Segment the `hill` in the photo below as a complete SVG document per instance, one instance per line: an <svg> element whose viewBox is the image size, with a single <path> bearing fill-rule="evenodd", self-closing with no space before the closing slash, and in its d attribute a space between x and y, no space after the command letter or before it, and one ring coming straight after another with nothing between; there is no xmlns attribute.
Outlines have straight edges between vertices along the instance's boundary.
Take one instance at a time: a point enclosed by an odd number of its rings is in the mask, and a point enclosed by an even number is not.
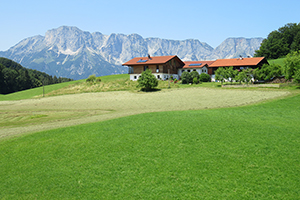
<svg viewBox="0 0 300 200"><path fill-rule="evenodd" d="M8 50L0 53L1 56L11 59L19 63L28 68L39 70L58 77L69 77L77 80L86 78L92 74L99 76L127 73L127 68L120 65L136 56L147 56L148 53L153 56L172 55L177 55L183 60L207 60L221 58L230 58L240 56L253 56L255 50L259 48L262 38L227 38L221 45L215 49L210 46L206 43L193 39L181 40L183 41L154 38L144 38L137 34L126 35L113 33L109 35L105 35L99 32L92 33L83 31L76 27L63 26L58 28L47 31L45 36L38 35L23 40Z"/></svg>
<svg viewBox="0 0 300 200"><path fill-rule="evenodd" d="M43 72L42 72L35 70L25 68L19 64L9 59L0 57L0 94L6 94L15 92L32 88L38 87L42 85L46 85L64 82L71 81L71 79L59 77L58 79L56 76L53 77Z"/></svg>

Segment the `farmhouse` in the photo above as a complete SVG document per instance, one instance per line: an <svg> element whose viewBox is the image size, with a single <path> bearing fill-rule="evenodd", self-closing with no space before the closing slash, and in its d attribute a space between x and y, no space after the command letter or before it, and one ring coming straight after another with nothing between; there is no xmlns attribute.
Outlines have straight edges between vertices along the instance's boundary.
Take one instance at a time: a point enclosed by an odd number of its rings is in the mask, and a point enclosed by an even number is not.
<svg viewBox="0 0 300 200"><path fill-rule="evenodd" d="M141 73L147 69L150 69L157 79L167 80L171 76L174 78L179 79L181 75L184 71L190 72L193 71L197 71L199 74L204 73L211 75L213 80L214 75L216 70L220 67L228 67L233 66L234 69L239 70L250 68L254 69L260 67L264 64L268 64L267 60L263 57L243 58L244 57L229 59L218 59L214 61L186 61L184 62L175 55L171 56L157 56L151 58L149 54L148 57L138 57L134 58L127 62L122 65L124 66L128 66L130 76L130 80L136 80L140 77Z"/></svg>
<svg viewBox="0 0 300 200"><path fill-rule="evenodd" d="M167 80L171 75L175 78L179 79L178 70L182 68L185 65L176 55L172 56L160 56L150 57L150 55L147 56L149 57L136 57L125 63L122 65L128 66L128 68L130 76L130 80L137 80L141 74L141 73L147 69L150 69L157 79Z"/></svg>
<svg viewBox="0 0 300 200"><path fill-rule="evenodd" d="M208 74L209 68L209 66L215 61L185 61L185 66L184 64L183 68L178 70L178 75L181 76L181 75L184 71L189 72L193 71L197 71L199 74L204 73Z"/></svg>
<svg viewBox="0 0 300 200"><path fill-rule="evenodd" d="M241 58L225 59L218 59L212 63L209 67L210 68L209 73L211 75L215 74L214 72L220 67L229 67L233 66L233 69L236 70L242 70L247 68L251 68L254 69L260 67L264 64L269 64L265 58L263 57L259 57L247 58L239 57Z"/></svg>

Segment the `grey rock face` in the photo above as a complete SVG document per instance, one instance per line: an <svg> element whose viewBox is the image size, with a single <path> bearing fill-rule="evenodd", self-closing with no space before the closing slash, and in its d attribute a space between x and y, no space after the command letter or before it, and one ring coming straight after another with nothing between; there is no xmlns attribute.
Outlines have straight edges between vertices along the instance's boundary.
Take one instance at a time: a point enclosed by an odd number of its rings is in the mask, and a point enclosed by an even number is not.
<svg viewBox="0 0 300 200"><path fill-rule="evenodd" d="M151 56L176 55L183 60L212 60L222 58L231 58L241 56L253 56L255 50L259 48L263 38L253 38L249 39L243 38L227 38L221 45L214 49L206 43L191 39L181 41L156 38L144 38L137 34L123 35L125 34L118 34L104 35L98 32L92 33L80 30L76 27L63 26L58 28L47 31L45 36L36 36L24 39L20 42L6 51L0 52L0 56L8 58L20 63L25 67L39 70L47 73L51 75L62 76L75 79L81 79L86 78L93 73L98 76L114 74L127 73L127 68L120 65L135 57L147 56L148 52Z"/></svg>

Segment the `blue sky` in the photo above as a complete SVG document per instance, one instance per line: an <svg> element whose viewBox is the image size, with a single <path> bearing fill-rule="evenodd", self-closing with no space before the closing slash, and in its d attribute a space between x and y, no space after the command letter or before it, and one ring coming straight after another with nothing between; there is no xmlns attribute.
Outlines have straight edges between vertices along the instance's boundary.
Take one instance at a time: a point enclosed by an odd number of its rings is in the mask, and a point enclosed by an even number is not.
<svg viewBox="0 0 300 200"><path fill-rule="evenodd" d="M75 26L85 31L94 32L100 32L107 35L114 33L120 33L127 34L136 33L145 38L150 37L157 37L167 39L183 40L188 39L197 39L210 45L215 48L224 41L227 37L244 37L248 38L257 37L266 37L271 31L276 30L288 23L300 23L300 16L299 12L300 4L300 0L254 0L242 1L230 0L226 1L222 0L184 0L180 1L176 0L154 0L150 1L134 0L68 0L1 0L0 51L6 50L19 42L25 38L37 35L45 35L45 31L65 25Z"/></svg>

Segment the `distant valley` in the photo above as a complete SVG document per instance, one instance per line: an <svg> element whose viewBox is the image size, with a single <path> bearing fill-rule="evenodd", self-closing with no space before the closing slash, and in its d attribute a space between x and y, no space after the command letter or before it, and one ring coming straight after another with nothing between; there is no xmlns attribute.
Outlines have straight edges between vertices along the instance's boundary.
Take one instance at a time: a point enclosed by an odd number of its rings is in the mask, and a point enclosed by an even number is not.
<svg viewBox="0 0 300 200"><path fill-rule="evenodd" d="M21 41L17 44L6 51L0 51L0 57L5 57L13 60L28 68L42 71L54 76L61 77L66 77L74 79L81 79L86 78L93 73L98 76L127 73L127 68L120 65L134 57L152 55L150 56L172 55L176 55L184 61L191 60L213 60L223 58L234 58L240 55L245 56L253 56L255 51L259 48L263 38L228 38L217 47L215 49L206 43L195 39L180 40L172 40L156 38L144 38L137 34L126 35L113 33L109 35L105 35L99 32L92 33L83 31L76 27L63 26L47 31L44 37L40 35L27 38Z"/></svg>

